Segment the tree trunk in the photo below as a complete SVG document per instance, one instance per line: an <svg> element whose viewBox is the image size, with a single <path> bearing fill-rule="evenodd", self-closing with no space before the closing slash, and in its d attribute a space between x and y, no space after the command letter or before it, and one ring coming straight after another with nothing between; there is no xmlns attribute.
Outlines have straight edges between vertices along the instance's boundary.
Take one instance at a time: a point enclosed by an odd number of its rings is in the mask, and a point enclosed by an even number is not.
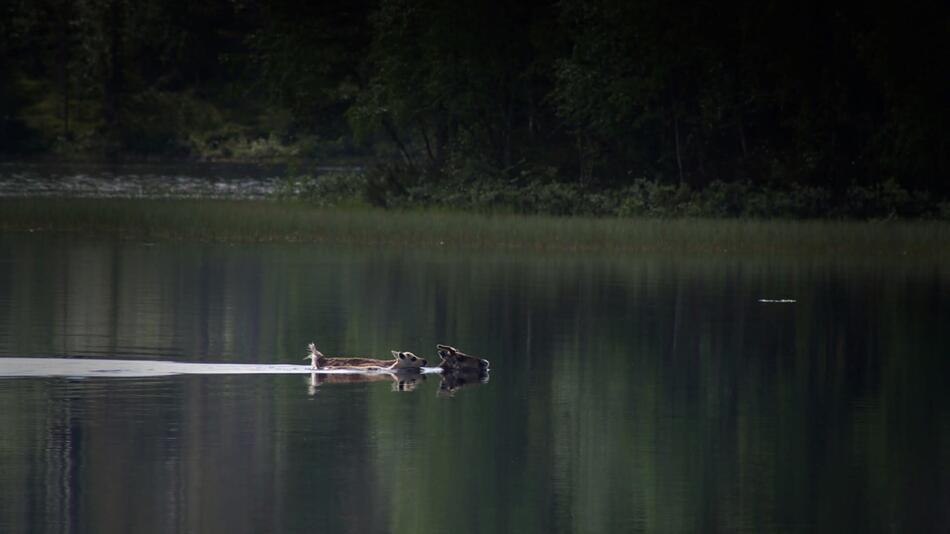
<svg viewBox="0 0 950 534"><path fill-rule="evenodd" d="M740 145L743 157L743 159L747 159L748 155L747 145L743 122L741 116L738 119L738 129Z"/></svg>
<svg viewBox="0 0 950 534"><path fill-rule="evenodd" d="M505 112L504 150L503 153L503 168L507 170L511 167L512 161L512 138L514 106L514 88L512 87L509 92L508 97L507 108Z"/></svg>
<svg viewBox="0 0 950 534"><path fill-rule="evenodd" d="M593 176L594 162L594 152L592 148L593 144L583 133L576 133L576 143L578 154L579 176L579 183L586 185L592 181Z"/></svg>
<svg viewBox="0 0 950 534"><path fill-rule="evenodd" d="M674 104L673 113L674 136L675 146L675 154L677 163L679 178L679 183L682 184L685 182L682 160L678 113Z"/></svg>
<svg viewBox="0 0 950 534"><path fill-rule="evenodd" d="M109 12L109 34L110 41L108 62L109 66L109 74L106 81L104 95L104 117L107 124L112 128L119 124L120 94L123 78L121 59L121 31L123 23L122 0L111 0Z"/></svg>
<svg viewBox="0 0 950 534"><path fill-rule="evenodd" d="M384 127L391 138L396 144L400 150L404 158L407 165L411 168L415 168L414 162L410 152L400 138L394 125L387 119L385 118L381 121Z"/></svg>
<svg viewBox="0 0 950 534"><path fill-rule="evenodd" d="M418 127L425 145L427 155L429 159L429 165L435 165L436 159L433 151L431 145L425 126L421 120Z"/></svg>
<svg viewBox="0 0 950 534"><path fill-rule="evenodd" d="M71 13L71 0L65 0L63 6L63 12L59 15L61 16L60 51L59 57L60 63L60 82L63 98L63 135L67 140L70 136L70 84L69 61L69 38L70 40L69 28Z"/></svg>

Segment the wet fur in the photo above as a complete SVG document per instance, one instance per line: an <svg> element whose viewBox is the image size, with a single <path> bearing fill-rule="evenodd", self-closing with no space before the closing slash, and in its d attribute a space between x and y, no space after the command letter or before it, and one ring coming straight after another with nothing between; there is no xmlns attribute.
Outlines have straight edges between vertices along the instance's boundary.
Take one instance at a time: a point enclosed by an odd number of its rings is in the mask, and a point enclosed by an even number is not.
<svg viewBox="0 0 950 534"><path fill-rule="evenodd" d="M389 368L396 364L396 359L388 360L384 360L356 357L337 357L327 358L325 357L318 360L320 368L330 369L337 368Z"/></svg>
<svg viewBox="0 0 950 534"><path fill-rule="evenodd" d="M401 367L399 357L387 360L357 357L326 357L316 348L314 343L310 343L308 347L309 353L305 359L310 359L312 369L336 369L387 370L397 372L419 372L419 369L428 363L424 358L419 358L409 352L391 351L394 356L401 354L413 360L404 362Z"/></svg>
<svg viewBox="0 0 950 534"><path fill-rule="evenodd" d="M469 355L453 347L442 344L437 344L437 353L441 359L439 367L445 370L464 370L481 371L488 372L490 364L488 360Z"/></svg>

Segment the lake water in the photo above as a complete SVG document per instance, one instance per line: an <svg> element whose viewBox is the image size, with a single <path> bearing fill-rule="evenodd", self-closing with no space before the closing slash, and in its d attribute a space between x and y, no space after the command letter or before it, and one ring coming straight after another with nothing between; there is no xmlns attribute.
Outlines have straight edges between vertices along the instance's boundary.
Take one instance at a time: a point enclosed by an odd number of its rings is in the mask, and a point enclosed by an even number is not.
<svg viewBox="0 0 950 534"><path fill-rule="evenodd" d="M409 350L435 361L434 344L447 343L492 360L489 382L458 385L431 374L415 383L329 380L307 374L114 376L0 378L0 532L433 532L946 532L950 527L950 277L947 266L894 260L885 264L781 258L603 257L262 245L246 246L122 242L65 236L0 234L0 357L53 357L253 364L301 364L308 341L332 355L387 355L390 349Z"/></svg>

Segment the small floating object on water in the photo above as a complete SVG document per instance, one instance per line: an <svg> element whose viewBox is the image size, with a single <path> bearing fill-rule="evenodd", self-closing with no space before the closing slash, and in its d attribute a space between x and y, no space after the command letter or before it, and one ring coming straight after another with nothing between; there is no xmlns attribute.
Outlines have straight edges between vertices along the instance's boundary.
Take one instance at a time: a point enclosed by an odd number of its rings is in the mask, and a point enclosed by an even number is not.
<svg viewBox="0 0 950 534"><path fill-rule="evenodd" d="M798 301L794 299L759 299L758 302L763 303L795 303Z"/></svg>

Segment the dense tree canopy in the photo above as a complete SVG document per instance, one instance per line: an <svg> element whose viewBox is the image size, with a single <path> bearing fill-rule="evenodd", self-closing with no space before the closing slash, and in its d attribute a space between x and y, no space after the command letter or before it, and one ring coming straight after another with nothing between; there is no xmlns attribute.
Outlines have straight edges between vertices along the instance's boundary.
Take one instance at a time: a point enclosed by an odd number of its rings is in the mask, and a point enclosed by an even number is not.
<svg viewBox="0 0 950 534"><path fill-rule="evenodd" d="M522 2L407 0L296 2L288 0L131 1L125 0L8 0L0 10L0 152L207 157L353 155L388 159L426 180L439 181L448 176L536 179L603 187L627 184L642 178L697 187L716 181L813 184L836 188L893 181L945 194L950 150L943 129L950 116L946 37L950 19L945 2L879 3L623 0L571 0Z"/></svg>

